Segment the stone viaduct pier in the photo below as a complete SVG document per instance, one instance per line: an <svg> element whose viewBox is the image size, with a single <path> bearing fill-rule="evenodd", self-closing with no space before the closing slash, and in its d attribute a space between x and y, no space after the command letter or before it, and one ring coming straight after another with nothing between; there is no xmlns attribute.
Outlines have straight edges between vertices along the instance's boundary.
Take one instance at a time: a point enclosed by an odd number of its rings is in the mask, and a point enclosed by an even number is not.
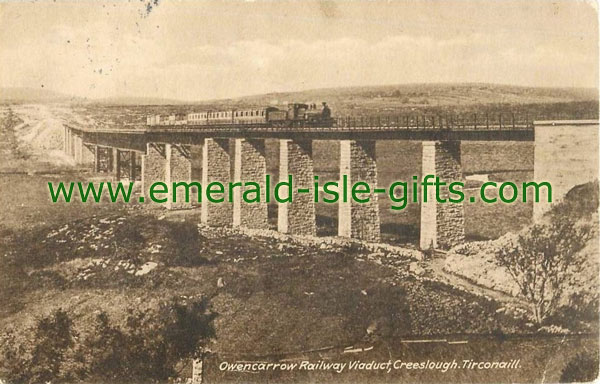
<svg viewBox="0 0 600 384"><path fill-rule="evenodd" d="M293 203L279 204L277 229L281 232L298 235L316 235L316 213L312 194L296 194L298 188L314 189L313 140L336 140L340 142L340 175L348 175L349 182L364 181L376 188L378 179L376 140L410 140L422 142L422 175L433 174L445 180L463 180L460 141L535 141L535 180L552 182L555 202L574 185L584 183L597 177L598 151L598 120L560 121L486 123L436 124L435 119L429 124L406 120L406 124L366 121L360 120L337 122L333 127L306 127L276 128L258 125L202 126L183 125L131 126L120 129L87 129L83 127L64 127L64 151L78 163L93 165L96 172L111 174L116 179L141 180L143 194L152 183L159 181L167 183L192 180L194 153L201 153L202 174L201 183L203 187L209 182L252 181L263 183L266 175L265 139L277 139L279 143L279 175L286 178L289 173L294 177ZM432 194L426 203L421 203L420 248L448 249L464 240L464 209L462 203L439 204ZM372 192L370 202L361 204L356 202L338 202L338 235L373 242L380 242L380 214L376 194ZM257 228L268 228L267 206L266 202L246 204L236 195L233 204L201 202L201 221L210 226L230 225ZM183 208L187 206L182 195L164 205L168 209ZM535 207L535 215L539 217L549 206L541 204ZM582 163L593 164L584 172L574 172ZM396 162L403 162L403 153L398 153ZM181 187L177 193L186 193ZM235 193L242 193L238 187Z"/></svg>

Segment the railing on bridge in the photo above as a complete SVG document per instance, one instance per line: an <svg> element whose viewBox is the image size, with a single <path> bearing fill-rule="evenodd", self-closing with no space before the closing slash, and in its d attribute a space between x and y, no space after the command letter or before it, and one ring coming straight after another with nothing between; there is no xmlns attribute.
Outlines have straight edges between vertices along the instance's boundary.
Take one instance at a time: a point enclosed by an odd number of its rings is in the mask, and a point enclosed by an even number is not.
<svg viewBox="0 0 600 384"><path fill-rule="evenodd" d="M426 115L428 114L393 116L393 115L373 117L347 117L335 119L335 127L346 128L367 128L382 129L386 130L391 129L408 129L459 130L508 130L533 129L533 120L527 115L517 115L511 113L509 114L479 114L457 115Z"/></svg>
<svg viewBox="0 0 600 384"><path fill-rule="evenodd" d="M269 123L221 124L193 124L185 120L166 120L156 124L149 124L129 123L108 128L92 129L97 132L121 132L126 131L134 133L167 129L182 132L195 132L199 131L212 132L286 132L337 131L341 132L356 131L390 131L413 130L460 131L521 131L532 130L534 120L561 120L598 119L598 114L572 115L531 115L527 113L504 113L441 114L417 114L366 116L354 116L333 118L325 122L314 122L296 121L287 125L276 125Z"/></svg>
<svg viewBox="0 0 600 384"><path fill-rule="evenodd" d="M334 118L324 121L316 122L298 121L290 122L286 125L282 124L261 123L221 124L189 124L185 121L166 120L148 127L173 127L179 130L233 131L246 130L276 131L324 129L335 131L360 130L378 130L382 131L409 130L528 130L533 128L533 120L527 115L518 115L511 113L509 114L479 114L457 115L429 115L425 114L405 115L390 115L365 117L357 116Z"/></svg>

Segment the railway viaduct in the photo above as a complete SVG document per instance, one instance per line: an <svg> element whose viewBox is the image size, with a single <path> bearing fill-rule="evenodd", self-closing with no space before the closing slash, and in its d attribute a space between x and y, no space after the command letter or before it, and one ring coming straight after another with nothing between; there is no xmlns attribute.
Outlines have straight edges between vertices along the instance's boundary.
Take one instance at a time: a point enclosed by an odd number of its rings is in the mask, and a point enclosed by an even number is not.
<svg viewBox="0 0 600 384"><path fill-rule="evenodd" d="M280 204L278 210L278 231L296 235L316 235L315 205L311 194L297 194L297 188L306 188L312 191L314 179L312 146L314 140L340 140L340 175L348 175L351 182L364 181L377 187L377 160L375 144L379 140L412 140L422 142L422 175L434 174L445 180L462 180L461 141L535 141L534 174L535 181L549 181L553 188L553 201L559 200L572 186L596 179L598 172L598 120L572 120L521 122L500 119L496 123L472 121L459 123L425 118L394 122L351 120L338 120L333 127L308 127L274 128L266 126L199 126L177 125L144 126L98 129L65 126L63 150L79 164L93 164L96 172L109 172L117 179L141 180L142 194L154 182L192 181L192 152L202 154L202 186L212 181L263 181L266 173L265 139L279 139L279 175L285 177L289 174L294 176L295 189L292 203ZM426 203L421 203L420 248L448 249L464 240L464 209L462 204L439 204L431 194ZM338 235L373 242L380 242L380 219L376 193L371 193L370 203L338 202ZM258 228L267 228L267 206L265 202L249 204L234 197L234 204L201 202L201 222L213 226L231 225ZM183 196L178 196L177 202L168 201L165 205L167 209L184 208ZM539 217L549 208L548 204L534 204L534 217ZM399 152L397 161L402 162L403 154Z"/></svg>

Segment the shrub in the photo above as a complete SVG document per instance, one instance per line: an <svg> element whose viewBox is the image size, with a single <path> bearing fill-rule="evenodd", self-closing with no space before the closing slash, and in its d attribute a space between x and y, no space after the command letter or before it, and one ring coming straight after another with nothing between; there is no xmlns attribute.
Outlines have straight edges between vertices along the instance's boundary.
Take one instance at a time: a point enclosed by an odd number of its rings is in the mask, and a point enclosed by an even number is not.
<svg viewBox="0 0 600 384"><path fill-rule="evenodd" d="M74 330L71 318L65 311L58 309L49 316L39 319L35 326L33 339L26 345L15 339L13 335L9 335L5 346L3 367L8 373L8 381L12 383L42 383L54 380L62 380L72 377L61 369L67 358L67 354L74 345L74 339L77 335Z"/></svg>
<svg viewBox="0 0 600 384"><path fill-rule="evenodd" d="M27 367L27 359L23 358L29 353L27 346L17 340L17 338L13 332L5 332L0 340L0 349L2 353L0 361L0 366L2 369L2 375L12 382L20 383L25 381L25 374Z"/></svg>
<svg viewBox="0 0 600 384"><path fill-rule="evenodd" d="M110 320L108 316L105 312L101 312L96 318L95 325L96 332L85 341L84 352L93 351L93 357L88 366L89 372L99 372L99 375L109 379L116 379L128 376L128 364L127 353L129 341L127 335L122 332L119 328L110 324Z"/></svg>
<svg viewBox="0 0 600 384"><path fill-rule="evenodd" d="M215 335L212 324L215 314L209 311L207 299L184 301L174 299L160 306L159 311L131 311L123 326L111 320L105 312L98 314L85 338L78 339L71 320L66 312L59 310L38 322L33 337L27 338L25 343L12 334L5 334L2 338L2 358L0 362L8 382L18 384L22 383L69 382L81 380L92 382L112 382L145 383L164 382L177 375L175 367L181 360L200 357L207 342Z"/></svg>
<svg viewBox="0 0 600 384"><path fill-rule="evenodd" d="M566 365L561 374L560 381L561 383L574 382L592 382L598 377L599 371L599 360L598 355L595 351L592 355L579 352L571 361L569 361Z"/></svg>
<svg viewBox="0 0 600 384"><path fill-rule="evenodd" d="M45 382L59 376L61 365L64 361L65 353L67 349L73 346L73 338L75 335L73 328L72 321L67 313L60 309L53 313L50 317L43 318L38 322L34 341L35 345L32 355L30 367L32 378L34 382Z"/></svg>
<svg viewBox="0 0 600 384"><path fill-rule="evenodd" d="M516 238L507 238L507 242L497 250L495 256L497 263L506 269L519 287L521 293L531 305L534 319L539 324L555 310L564 288L565 282L568 276L567 269L570 265L576 262L576 253L583 248L588 238L589 227L576 226L569 219L548 224L535 224Z"/></svg>
<svg viewBox="0 0 600 384"><path fill-rule="evenodd" d="M599 185L598 180L573 187L559 203L554 205L550 211L546 215L554 221L563 220L566 218L574 220L589 216L598 211L599 201Z"/></svg>
<svg viewBox="0 0 600 384"><path fill-rule="evenodd" d="M190 222L176 222L170 224L169 231L169 237L175 242L175 253L170 259L165 261L168 265L190 267L206 264L208 261L205 257L201 256L202 251L202 247L205 241L204 237L200 235L197 227L198 226Z"/></svg>
<svg viewBox="0 0 600 384"><path fill-rule="evenodd" d="M85 343L86 354L90 360L88 365L90 376L102 378L118 382L145 382L164 381L176 374L175 367L179 360L198 357L208 340L214 336L212 324L215 314L207 311L208 301L203 300L184 302L173 300L162 306L155 317L148 312L135 312L130 314L123 329L111 323L107 315L101 312L96 321L97 330Z"/></svg>
<svg viewBox="0 0 600 384"><path fill-rule="evenodd" d="M208 311L208 301L204 299L197 301L185 301L173 300L168 305L164 306L161 312L161 323L165 325L161 328L161 336L167 348L170 358L175 359L175 363L181 359L191 357L199 357L201 353L206 347L208 341L216 335L212 323L217 314Z"/></svg>

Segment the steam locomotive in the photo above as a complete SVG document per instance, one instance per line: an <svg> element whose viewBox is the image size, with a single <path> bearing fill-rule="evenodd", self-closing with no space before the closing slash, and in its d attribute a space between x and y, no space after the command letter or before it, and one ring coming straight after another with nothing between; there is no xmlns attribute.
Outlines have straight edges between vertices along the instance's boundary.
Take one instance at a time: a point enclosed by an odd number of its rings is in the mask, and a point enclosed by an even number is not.
<svg viewBox="0 0 600 384"><path fill-rule="evenodd" d="M147 117L147 125L201 125L262 125L276 127L313 126L323 126L328 127L333 125L333 120L331 117L331 111L324 101L322 108L317 108L317 104L294 103L288 104L287 110L277 108L271 106L257 109L197 112L190 113L186 115L178 115L164 116L156 115Z"/></svg>

